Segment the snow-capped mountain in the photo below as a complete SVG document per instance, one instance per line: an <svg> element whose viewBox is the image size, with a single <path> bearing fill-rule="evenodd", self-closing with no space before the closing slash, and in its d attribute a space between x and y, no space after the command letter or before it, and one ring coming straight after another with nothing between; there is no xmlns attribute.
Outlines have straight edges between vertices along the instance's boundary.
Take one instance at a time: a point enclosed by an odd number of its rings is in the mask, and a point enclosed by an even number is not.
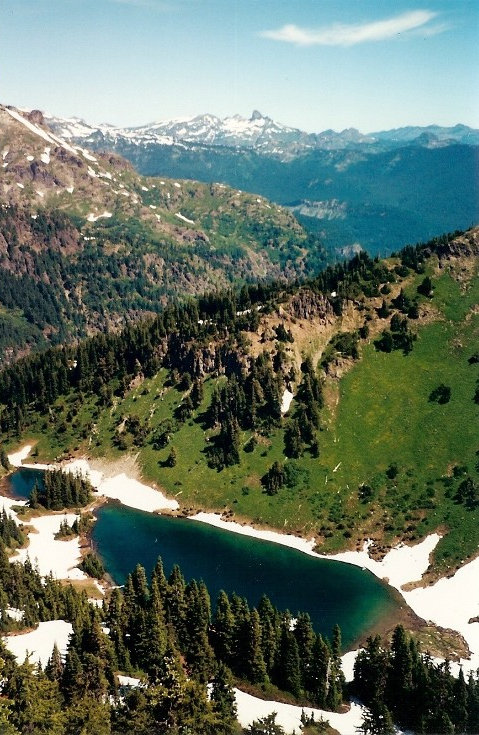
<svg viewBox="0 0 479 735"><path fill-rule="evenodd" d="M447 128L437 126L401 128L364 135L354 128L349 128L339 132L328 130L318 133L310 133L281 124L255 110L249 119L236 114L222 119L214 115L206 114L191 117L160 121L137 127L119 127L108 124L92 125L78 118L65 119L56 117L46 117L47 122L55 132L65 138L95 148L117 146L123 144L141 146L154 145L188 147L194 145L253 150L257 153L288 160L315 150L377 149L382 150L411 142L424 147L430 147L452 143L479 144L479 131L463 125Z"/></svg>
<svg viewBox="0 0 479 735"><path fill-rule="evenodd" d="M222 119L210 114L199 115L191 118L181 118L156 122L144 126L123 128L107 124L93 126L78 118L64 119L56 117L45 117L48 123L61 137L97 147L103 140L105 144L117 143L121 140L141 146L150 144L183 146L192 144L252 149L260 153L287 158L316 149L339 149L363 143L372 143L373 139L360 133L354 129L349 129L339 133L329 130L319 134L307 132L281 124L255 110L249 119L236 115Z"/></svg>

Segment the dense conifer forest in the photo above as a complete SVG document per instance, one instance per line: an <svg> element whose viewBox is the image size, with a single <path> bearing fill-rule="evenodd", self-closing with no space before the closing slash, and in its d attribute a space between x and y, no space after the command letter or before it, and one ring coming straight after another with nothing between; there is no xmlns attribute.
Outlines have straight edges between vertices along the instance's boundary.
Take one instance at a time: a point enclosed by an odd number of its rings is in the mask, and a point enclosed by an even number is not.
<svg viewBox="0 0 479 735"><path fill-rule="evenodd" d="M44 670L33 661L16 662L2 643L0 663L3 686L0 702L1 733L72 735L152 735L156 733L238 734L233 685L289 697L305 707L305 732L324 733L325 723L317 723L309 730L308 706L337 711L351 694L368 705L361 731L367 735L391 735L393 722L418 733L479 733L479 682L475 676L453 678L447 662L439 665L423 654L401 625L396 628L390 642L372 636L356 660L353 683L346 687L341 669L341 634L336 626L330 642L314 632L308 615L277 610L265 596L251 609L243 598L221 592L213 608L205 584L192 580L187 583L176 565L166 578L160 558L148 580L144 569L137 565L123 588L114 588L101 609L88 603L86 594L48 577L43 580L31 564L9 563L4 542L0 546L0 625L3 633L35 626L40 621L63 619L71 622L74 631L65 657L55 647ZM245 731L258 734L283 732L272 718L263 718ZM125 688L116 677L118 673L140 678L140 688ZM8 615L10 607L24 611L21 622Z"/></svg>

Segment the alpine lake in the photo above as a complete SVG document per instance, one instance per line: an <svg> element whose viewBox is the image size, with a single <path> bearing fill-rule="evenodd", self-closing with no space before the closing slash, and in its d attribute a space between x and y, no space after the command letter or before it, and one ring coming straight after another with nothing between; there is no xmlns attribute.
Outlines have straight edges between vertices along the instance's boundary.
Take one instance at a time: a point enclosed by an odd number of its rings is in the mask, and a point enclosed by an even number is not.
<svg viewBox="0 0 479 735"><path fill-rule="evenodd" d="M404 604L397 593L367 570L342 562L315 557L276 543L245 536L196 521L144 512L113 502L108 502L95 510L96 520L92 533L92 546L100 557L108 574L116 584L122 585L137 564L143 565L149 575L160 555L167 577L176 563L187 580L203 580L209 590L213 605L220 590L234 592L247 599L250 606L256 605L265 593L280 610L289 610L293 616L299 611L308 612L315 630L329 637L335 624L340 625L344 649L351 648L371 630L384 627L384 621L397 619ZM35 483L41 484L43 471L23 468L8 477L9 492L15 497L27 499Z"/></svg>

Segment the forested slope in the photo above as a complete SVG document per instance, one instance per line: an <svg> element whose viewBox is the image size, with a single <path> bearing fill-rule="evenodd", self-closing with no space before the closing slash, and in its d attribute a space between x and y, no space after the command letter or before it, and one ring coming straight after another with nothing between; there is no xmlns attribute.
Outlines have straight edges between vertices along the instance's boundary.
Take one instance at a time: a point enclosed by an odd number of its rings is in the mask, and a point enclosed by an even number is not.
<svg viewBox="0 0 479 735"><path fill-rule="evenodd" d="M447 531L435 551L434 570L450 570L477 552L477 447L478 379L477 369L478 233L474 230L461 235L442 237L381 262L362 254L350 262L330 268L303 285L255 286L194 299L181 306L169 306L157 317L115 335L100 335L74 346L51 350L23 360L0 374L1 428L5 443L17 443L22 436L37 440L40 457L62 457L73 451L112 457L133 450L145 477L176 496L180 487L183 509L209 508L302 534L313 534L322 550L361 546L364 538L374 538L377 555L397 540L414 541L439 528Z"/></svg>

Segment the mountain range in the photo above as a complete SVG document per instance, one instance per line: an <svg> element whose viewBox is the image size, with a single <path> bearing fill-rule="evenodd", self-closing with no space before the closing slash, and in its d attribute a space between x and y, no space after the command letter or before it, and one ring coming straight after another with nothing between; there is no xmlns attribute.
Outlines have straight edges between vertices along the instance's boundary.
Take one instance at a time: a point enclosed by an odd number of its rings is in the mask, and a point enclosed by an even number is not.
<svg viewBox="0 0 479 735"><path fill-rule="evenodd" d="M326 246L345 254L363 248L374 254L386 254L406 244L428 239L442 232L468 227L479 220L479 131L463 125L450 126L407 127L364 135L353 128L338 133L330 130L315 134L282 125L255 111L248 120L237 115L222 120L212 115L202 115L187 119L159 122L136 128L121 128L109 125L92 126L78 119L45 118L53 130L72 142L99 151L115 152L127 158L142 175L179 177L209 182L218 181L243 190L255 192L291 209L306 228L320 236Z"/></svg>
<svg viewBox="0 0 479 735"><path fill-rule="evenodd" d="M291 212L255 194L250 194L219 184L141 177L127 161L112 153L94 153L60 137L47 126L40 112L23 113L15 108L0 106L0 156L2 175L0 187L0 340L3 358L9 360L26 350L51 342L65 342L108 327L115 328L140 316L159 312L171 298L183 299L206 291L259 280L294 278L319 269L326 257L317 238L308 234Z"/></svg>
<svg viewBox="0 0 479 735"><path fill-rule="evenodd" d="M442 127L435 125L424 127L406 127L364 135L355 128L349 128L339 132L328 130L318 133L310 133L281 124L255 110L249 119L238 115L222 118L209 114L154 122L143 126L131 127L119 127L108 124L92 125L78 118L65 119L46 115L46 120L52 129L64 138L95 147L102 144L106 146L117 145L121 140L139 146L145 146L153 144L175 146L194 144L250 149L286 161L315 150L340 150L362 148L381 150L414 141L419 145L430 147L444 146L456 143L479 145L479 131L460 124L453 127Z"/></svg>

